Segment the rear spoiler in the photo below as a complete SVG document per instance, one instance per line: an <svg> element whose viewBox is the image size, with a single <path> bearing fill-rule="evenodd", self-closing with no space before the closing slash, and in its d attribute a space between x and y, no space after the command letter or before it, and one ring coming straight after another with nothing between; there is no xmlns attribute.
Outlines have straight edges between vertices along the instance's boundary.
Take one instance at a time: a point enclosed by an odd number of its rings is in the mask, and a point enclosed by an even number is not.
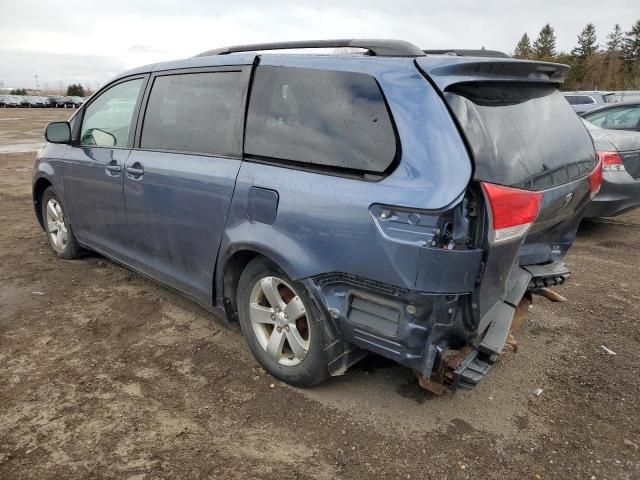
<svg viewBox="0 0 640 480"><path fill-rule="evenodd" d="M495 50L477 49L442 49L434 50L423 50L424 53L428 55L448 55L453 56L476 57L503 58L511 58L509 55L503 52Z"/></svg>
<svg viewBox="0 0 640 480"><path fill-rule="evenodd" d="M437 86L443 92L450 86L454 84L474 82L528 82L558 84L562 84L569 69L567 65L545 62L511 59L513 58L478 58L447 55L438 55L416 58L417 65Z"/></svg>

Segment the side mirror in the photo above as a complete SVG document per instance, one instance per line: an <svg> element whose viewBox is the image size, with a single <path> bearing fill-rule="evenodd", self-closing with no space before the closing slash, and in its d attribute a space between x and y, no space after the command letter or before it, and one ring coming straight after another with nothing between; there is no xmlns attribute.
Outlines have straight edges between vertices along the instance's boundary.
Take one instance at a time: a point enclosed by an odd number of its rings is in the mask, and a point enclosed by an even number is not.
<svg viewBox="0 0 640 480"><path fill-rule="evenodd" d="M71 133L70 124L67 122L52 122L47 125L45 132L45 139L51 143L62 144L71 143Z"/></svg>

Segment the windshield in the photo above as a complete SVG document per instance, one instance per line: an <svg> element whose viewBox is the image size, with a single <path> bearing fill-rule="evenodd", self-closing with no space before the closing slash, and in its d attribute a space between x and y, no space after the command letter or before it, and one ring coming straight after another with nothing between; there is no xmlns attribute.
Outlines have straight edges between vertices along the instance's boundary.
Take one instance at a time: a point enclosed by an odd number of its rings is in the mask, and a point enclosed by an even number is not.
<svg viewBox="0 0 640 480"><path fill-rule="evenodd" d="M457 84L444 93L466 136L475 159L475 179L531 190L542 190L566 183L585 176L595 168L595 153L592 141L586 129L562 95L555 87L542 84L523 85L498 82Z"/></svg>

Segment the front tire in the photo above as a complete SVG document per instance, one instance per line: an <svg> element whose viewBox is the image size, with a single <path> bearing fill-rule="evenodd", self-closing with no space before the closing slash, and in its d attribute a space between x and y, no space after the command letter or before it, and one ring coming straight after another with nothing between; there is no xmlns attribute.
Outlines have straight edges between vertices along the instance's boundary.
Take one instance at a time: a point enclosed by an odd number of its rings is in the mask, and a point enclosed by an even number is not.
<svg viewBox="0 0 640 480"><path fill-rule="evenodd" d="M62 202L53 187L49 187L44 192L41 203L43 223L47 238L52 249L57 256L64 259L73 259L81 256L82 250L76 240L71 226L66 215Z"/></svg>
<svg viewBox="0 0 640 480"><path fill-rule="evenodd" d="M278 266L266 259L259 257L250 262L241 275L238 286L237 301L240 326L244 336L256 360L273 376L296 387L309 387L324 381L329 375L324 345L323 321L315 311L304 286L292 281Z"/></svg>

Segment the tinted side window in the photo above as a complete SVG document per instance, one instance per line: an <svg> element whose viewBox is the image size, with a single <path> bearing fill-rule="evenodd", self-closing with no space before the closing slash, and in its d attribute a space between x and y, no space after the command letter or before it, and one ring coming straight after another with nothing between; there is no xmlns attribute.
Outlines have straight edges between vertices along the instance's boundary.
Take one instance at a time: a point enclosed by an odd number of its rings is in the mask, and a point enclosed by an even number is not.
<svg viewBox="0 0 640 480"><path fill-rule="evenodd" d="M397 148L395 132L381 90L372 76L360 73L266 66L256 68L248 112L245 143L245 153L249 155L331 167L337 167L379 173L384 172L394 160Z"/></svg>
<svg viewBox="0 0 640 480"><path fill-rule="evenodd" d="M237 109L242 80L241 72L204 73L184 74L161 76L156 77L150 94L141 134L141 148L197 153L225 155L239 154L235 137Z"/></svg>
<svg viewBox="0 0 640 480"><path fill-rule="evenodd" d="M127 147L131 122L142 84L144 79L138 79L120 83L107 90L99 96L85 109L79 142L83 145L110 147Z"/></svg>
<svg viewBox="0 0 640 480"><path fill-rule="evenodd" d="M565 97L571 105L576 105L591 104L595 103L594 99L589 96L577 96L573 95L575 96L567 96Z"/></svg>

